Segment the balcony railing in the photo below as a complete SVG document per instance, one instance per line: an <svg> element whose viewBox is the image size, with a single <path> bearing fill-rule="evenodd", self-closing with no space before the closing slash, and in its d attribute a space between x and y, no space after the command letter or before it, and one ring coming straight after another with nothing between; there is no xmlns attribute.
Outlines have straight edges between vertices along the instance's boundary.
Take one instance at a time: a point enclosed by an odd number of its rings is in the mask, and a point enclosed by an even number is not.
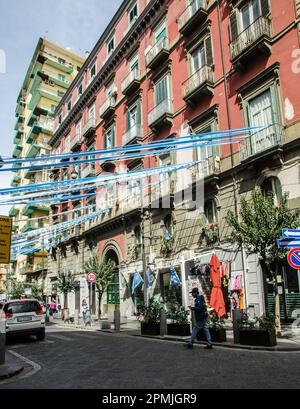
<svg viewBox="0 0 300 409"><path fill-rule="evenodd" d="M197 71L189 78L183 84L184 93L184 97L186 98L192 94L192 93L201 88L204 84L208 82L213 83L213 74L212 67L207 65L206 65Z"/></svg>
<svg viewBox="0 0 300 409"><path fill-rule="evenodd" d="M111 96L106 99L106 100L100 108L100 117L103 119L107 116L114 112L115 108L116 100L116 96L114 95Z"/></svg>
<svg viewBox="0 0 300 409"><path fill-rule="evenodd" d="M232 60L236 58L259 39L264 36L271 37L271 22L266 18L261 16L252 24L246 29L238 35L236 39L232 41L230 45L231 57Z"/></svg>
<svg viewBox="0 0 300 409"><path fill-rule="evenodd" d="M163 101L154 108L148 115L148 122L149 126L153 125L162 118L166 115L171 115L173 112L172 104L172 100L170 99L166 99Z"/></svg>
<svg viewBox="0 0 300 409"><path fill-rule="evenodd" d="M126 145L133 141L142 137L142 132L141 125L134 125L123 135L122 144L125 145Z"/></svg>
<svg viewBox="0 0 300 409"><path fill-rule="evenodd" d="M92 130L94 130L96 123L96 119L95 117L91 117L88 121L88 122L84 124L82 132L83 137L84 136L90 132Z"/></svg>
<svg viewBox="0 0 300 409"><path fill-rule="evenodd" d="M154 46L150 49L146 55L146 66L151 67L158 59L160 55L165 55L169 54L169 48L168 50L169 41L167 37L163 37L165 38L162 38L154 44Z"/></svg>
<svg viewBox="0 0 300 409"><path fill-rule="evenodd" d="M130 74L126 77L122 83L121 87L122 93L126 94L130 89L136 85L140 84L140 80L141 74L140 70L136 69L132 71L131 70Z"/></svg>
<svg viewBox="0 0 300 409"><path fill-rule="evenodd" d="M178 20L178 27L180 32L184 33L190 28L189 26L193 23L191 22L196 21L197 18L201 16L203 17L207 15L207 8L206 1L204 0L194 0L185 10L181 15Z"/></svg>
<svg viewBox="0 0 300 409"><path fill-rule="evenodd" d="M283 128L280 124L273 124L255 133L254 133L241 142L240 143L240 157L241 161L245 160L250 157L268 150L279 145L283 144L285 140L285 136Z"/></svg>
<svg viewBox="0 0 300 409"><path fill-rule="evenodd" d="M216 156L212 156L207 158L206 158L199 163L198 166L198 170L200 177L206 177L219 174L221 170L220 158Z"/></svg>
<svg viewBox="0 0 300 409"><path fill-rule="evenodd" d="M81 133L76 133L75 137L70 141L70 150L75 149L73 148L77 147L81 145Z"/></svg>

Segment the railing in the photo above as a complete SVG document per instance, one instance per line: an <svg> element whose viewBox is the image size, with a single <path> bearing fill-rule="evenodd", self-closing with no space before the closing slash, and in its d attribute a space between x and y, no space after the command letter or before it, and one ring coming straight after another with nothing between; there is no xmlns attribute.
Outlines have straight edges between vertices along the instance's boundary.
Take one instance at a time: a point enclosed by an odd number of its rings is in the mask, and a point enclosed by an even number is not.
<svg viewBox="0 0 300 409"><path fill-rule="evenodd" d="M140 138L142 135L141 125L134 125L124 134L122 140L122 144L125 145L129 143L134 139L136 138Z"/></svg>
<svg viewBox="0 0 300 409"><path fill-rule="evenodd" d="M259 153L267 150L275 146L283 144L285 140L285 136L283 128L280 124L273 124L249 136L244 140L240 142L240 159L244 160L250 157Z"/></svg>
<svg viewBox="0 0 300 409"><path fill-rule="evenodd" d="M252 24L249 27L239 34L237 38L231 42L230 47L231 55L231 59L235 58L239 55L247 48L251 45L257 40L264 35L271 37L271 22L266 18L261 16Z"/></svg>
<svg viewBox="0 0 300 409"><path fill-rule="evenodd" d="M93 164L89 164L83 169L82 174L82 178L85 178L90 176L94 176L95 174L95 168L91 165Z"/></svg>
<svg viewBox="0 0 300 409"><path fill-rule="evenodd" d="M39 121L35 121L34 125L37 126L41 127L43 129L47 130L51 132L53 132L54 128L54 121L52 120L42 121L44 120L37 120Z"/></svg>
<svg viewBox="0 0 300 409"><path fill-rule="evenodd" d="M58 94L58 92L54 92L50 89L49 88L44 86L40 86L38 89L38 91L43 92L45 92L56 97L57 98L61 98Z"/></svg>
<svg viewBox="0 0 300 409"><path fill-rule="evenodd" d="M71 149L76 145L80 143L81 143L81 133L76 133L75 137L70 141L70 149Z"/></svg>
<svg viewBox="0 0 300 409"><path fill-rule="evenodd" d="M100 116L102 117L103 114L110 108L111 108L115 107L116 99L115 95L111 95L113 96L108 97L100 108Z"/></svg>
<svg viewBox="0 0 300 409"><path fill-rule="evenodd" d="M150 49L146 55L146 65L148 66L156 57L162 50L167 50L169 42L167 37L163 37L165 38L162 38L154 44L154 46Z"/></svg>
<svg viewBox="0 0 300 409"><path fill-rule="evenodd" d="M215 156L211 156L202 160L198 165L198 171L200 175L200 176L205 177L216 174L219 174L221 169L220 164L220 158Z"/></svg>
<svg viewBox="0 0 300 409"><path fill-rule="evenodd" d="M70 84L70 81L65 78L59 77L58 74L51 71L46 70L42 70L42 74L43 73L51 77L64 83L68 85Z"/></svg>
<svg viewBox="0 0 300 409"><path fill-rule="evenodd" d="M70 63L64 62L66 61L58 60L60 59L56 57L51 55L46 52L43 52L44 57L45 57L50 60L52 60L52 61L61 65L69 68L73 68L73 65Z"/></svg>
<svg viewBox="0 0 300 409"><path fill-rule="evenodd" d="M196 13L198 10L202 8L204 10L206 10L206 2L203 0L195 0L190 4L189 4L187 8L185 10L181 15L178 20L178 25L180 31Z"/></svg>
<svg viewBox="0 0 300 409"><path fill-rule="evenodd" d="M148 115L148 124L150 125L152 124L165 114L171 114L173 110L172 107L172 100L170 99L166 99L163 101L154 108Z"/></svg>
<svg viewBox="0 0 300 409"><path fill-rule="evenodd" d="M197 71L183 83L184 93L185 97L192 93L194 90L198 88L207 81L213 82L213 74L212 67L205 65Z"/></svg>
<svg viewBox="0 0 300 409"><path fill-rule="evenodd" d="M84 124L82 133L84 134L91 128L95 127L96 123L96 119L95 117L91 117L88 121L88 122Z"/></svg>
<svg viewBox="0 0 300 409"><path fill-rule="evenodd" d="M124 92L133 81L141 79L140 78L141 74L140 70L136 69L134 69L134 70L130 72L130 74L126 77L122 83L121 88L122 92Z"/></svg>

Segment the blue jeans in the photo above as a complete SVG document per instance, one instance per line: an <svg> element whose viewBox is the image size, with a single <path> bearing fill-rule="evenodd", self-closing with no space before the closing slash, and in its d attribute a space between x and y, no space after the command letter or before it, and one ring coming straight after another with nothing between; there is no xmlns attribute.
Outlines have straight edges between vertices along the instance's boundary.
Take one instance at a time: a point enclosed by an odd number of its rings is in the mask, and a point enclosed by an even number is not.
<svg viewBox="0 0 300 409"><path fill-rule="evenodd" d="M85 324L86 320L87 312L82 312L83 320Z"/></svg>
<svg viewBox="0 0 300 409"><path fill-rule="evenodd" d="M206 319L202 319L198 321L197 320L193 328L191 338L191 343L193 344L195 341L197 337L198 332L202 329L203 329L207 343L207 345L212 345L212 342L210 333L207 321Z"/></svg>

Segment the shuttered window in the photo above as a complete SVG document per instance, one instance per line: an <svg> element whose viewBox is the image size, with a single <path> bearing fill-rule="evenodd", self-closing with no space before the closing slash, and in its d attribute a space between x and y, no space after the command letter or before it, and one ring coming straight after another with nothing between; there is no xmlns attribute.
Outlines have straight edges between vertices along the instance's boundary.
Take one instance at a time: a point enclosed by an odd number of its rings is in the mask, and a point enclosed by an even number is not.
<svg viewBox="0 0 300 409"><path fill-rule="evenodd" d="M167 74L165 77L158 81L155 85L155 99L156 105L158 105L164 101L170 98L169 93L169 77Z"/></svg>
<svg viewBox="0 0 300 409"><path fill-rule="evenodd" d="M141 123L141 103L139 100L135 105L131 107L127 110L126 119L126 126L127 130L131 129L133 126L142 124Z"/></svg>
<svg viewBox="0 0 300 409"><path fill-rule="evenodd" d="M104 148L106 149L110 149L114 147L115 145L115 127L113 126L105 132L104 137Z"/></svg>
<svg viewBox="0 0 300 409"><path fill-rule="evenodd" d="M157 42L167 37L166 22L164 21L158 25L154 31L155 37L155 42Z"/></svg>

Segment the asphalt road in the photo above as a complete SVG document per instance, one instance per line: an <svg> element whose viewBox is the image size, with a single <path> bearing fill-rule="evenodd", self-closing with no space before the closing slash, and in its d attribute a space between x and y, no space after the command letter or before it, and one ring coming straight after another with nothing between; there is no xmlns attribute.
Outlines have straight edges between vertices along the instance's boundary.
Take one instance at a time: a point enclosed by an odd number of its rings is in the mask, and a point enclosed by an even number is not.
<svg viewBox="0 0 300 409"><path fill-rule="evenodd" d="M25 358L25 370L16 378L0 383L0 389L55 388L87 389L91 388L104 389L155 388L159 389L168 388L277 388L300 388L300 353L270 352L236 350L217 348L211 351L205 350L202 345L191 350L185 350L182 343L153 340L122 334L114 334L58 328L54 326L47 328L46 340L40 342L33 339L20 339L11 341L7 348L18 357Z"/></svg>

